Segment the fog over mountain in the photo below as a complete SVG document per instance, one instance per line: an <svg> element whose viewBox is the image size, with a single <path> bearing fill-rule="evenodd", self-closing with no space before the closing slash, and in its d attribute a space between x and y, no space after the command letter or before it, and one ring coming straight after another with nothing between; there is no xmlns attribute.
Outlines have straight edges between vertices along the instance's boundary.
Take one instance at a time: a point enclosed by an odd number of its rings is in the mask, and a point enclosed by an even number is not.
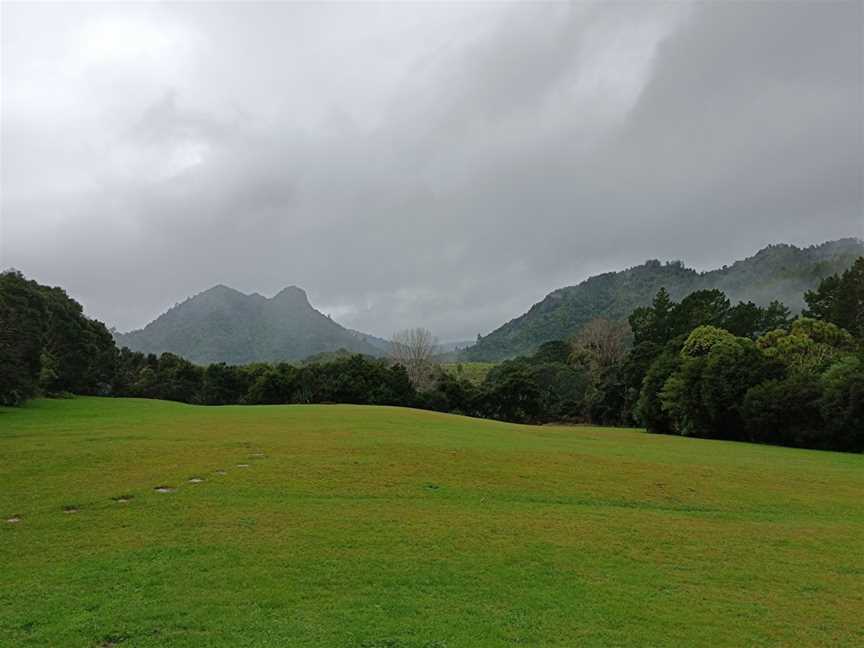
<svg viewBox="0 0 864 648"><path fill-rule="evenodd" d="M663 263L656 259L622 271L605 273L590 278L578 285L559 288L531 307L529 311L505 323L467 349L465 357L472 360L498 360L534 352L543 342L569 339L595 317L625 322L635 308L649 305L659 290L664 289L672 299L680 300L696 291L719 290L733 303L746 301L765 308L776 300L798 315L805 307L805 293L818 287L821 280L849 269L864 252L864 242L858 239L844 239L802 249L791 245L772 245L761 250L754 256L725 264L720 268L700 273L683 265L680 261Z"/></svg>
<svg viewBox="0 0 864 648"><path fill-rule="evenodd" d="M316 354L343 350L375 356L384 355L389 349L387 341L346 329L315 309L309 302L305 291L296 286L286 287L270 299L257 294L247 295L224 285L218 285L189 298L166 312L142 329L123 334L116 335L117 343L136 351L159 354L171 352L199 364L222 362L240 364L302 360Z"/></svg>
<svg viewBox="0 0 864 648"><path fill-rule="evenodd" d="M462 340L488 333L556 288L652 259L676 259L702 270L750 255L771 242L804 245L864 234L862 3L588 3L339 4L251 3L2 4L2 159L0 203L0 267L16 267L43 283L62 284L92 315L124 331L141 327L175 303L218 283L273 297L286 285L302 286L318 309L348 327L387 338L395 329L422 324L444 340Z"/></svg>

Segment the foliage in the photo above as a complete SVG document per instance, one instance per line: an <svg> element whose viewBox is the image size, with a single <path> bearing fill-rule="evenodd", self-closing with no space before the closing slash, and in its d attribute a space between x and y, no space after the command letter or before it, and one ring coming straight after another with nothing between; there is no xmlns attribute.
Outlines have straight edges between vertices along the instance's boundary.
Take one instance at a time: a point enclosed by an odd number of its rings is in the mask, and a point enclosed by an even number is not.
<svg viewBox="0 0 864 648"><path fill-rule="evenodd" d="M850 334L833 324L810 318L802 317L795 321L788 330L779 329L769 332L757 340L757 344L767 356L785 365L791 372L818 375L822 373L843 354L854 350L856 342Z"/></svg>
<svg viewBox="0 0 864 648"><path fill-rule="evenodd" d="M679 262L661 263L655 260L620 272L611 272L592 277L577 285L559 289L551 293L525 313L484 336L479 336L476 344L464 351L464 359L472 361L496 361L533 353L542 342L569 339L588 321L600 317L612 320L624 320L637 308L648 307L659 290L665 289L667 298L680 300L697 291L721 292L734 302L750 302L766 310L762 323L753 321L753 307L741 308L729 315L728 329L737 335L746 336L757 335L780 325L784 314L775 310L781 302L797 313L804 307L802 296L805 291L814 289L822 279L851 267L864 251L864 243L855 239L844 239L802 249L789 245L773 245L759 251L756 255L716 270L700 273L685 267ZM689 332L686 327L699 323L721 325L718 321L707 321L705 312L696 313L694 308L689 324L678 318L674 325L685 328L677 333L663 332L662 325L657 335L662 339ZM641 342L634 326L635 343Z"/></svg>
<svg viewBox="0 0 864 648"><path fill-rule="evenodd" d="M647 370L640 390L640 394L636 408L636 414L638 418L645 426L649 432L670 434L675 431L672 417L663 406L661 399L661 394L668 381L678 370L681 364L681 357L678 349L669 348L654 359Z"/></svg>
<svg viewBox="0 0 864 648"><path fill-rule="evenodd" d="M852 266L841 275L835 275L825 278L814 291L808 291L805 296L807 307L805 314L834 324L845 329L859 338L864 338L864 256L860 256Z"/></svg>
<svg viewBox="0 0 864 648"><path fill-rule="evenodd" d="M172 354L146 355L124 349L120 357L120 372L125 378L114 394L215 405L232 404L271 404L331 402L412 406L416 405L417 395L403 367L383 360L357 354L345 357L332 358L322 363L297 366L287 363L272 365L261 363L242 366L232 366L219 363L202 368Z"/></svg>
<svg viewBox="0 0 864 648"><path fill-rule="evenodd" d="M655 432L839 450L857 449L857 366L851 358L862 342L833 323L802 316L789 323L787 309L774 303L763 309L748 303L730 307L724 296L712 291L696 292L676 304L661 290L650 307L636 309L630 318L636 343L623 364L627 394L640 389L633 414L650 431ZM625 395L623 407L625 415L631 405Z"/></svg>
<svg viewBox="0 0 864 648"><path fill-rule="evenodd" d="M49 394L77 393L84 394L111 394L118 354L111 335L102 323L85 317L80 304L68 297L62 289L43 286L13 271L0 274L0 404L18 404L40 391Z"/></svg>
<svg viewBox="0 0 864 648"><path fill-rule="evenodd" d="M472 380L462 365L441 367L434 360L432 337L424 328L395 339L396 359L382 359L342 351L322 353L303 363L195 364L172 352L159 355L117 349L105 326L84 316L81 306L59 288L47 288L13 272L0 275L0 360L0 403L16 405L35 394L112 394L210 405L335 403L408 406L515 422L586 421L610 425L643 424L650 432L851 451L863 451L864 362L861 341L835 323L806 316L790 322L788 309L775 302L763 308L750 303L731 304L724 294L714 289L693 292L677 303L661 288L650 306L636 308L629 316L633 344L623 324L600 318L588 322L571 341L549 340L534 353L482 368ZM818 299L811 298L816 312L834 313L828 305L856 275L850 272L825 283Z"/></svg>
<svg viewBox="0 0 864 648"><path fill-rule="evenodd" d="M752 387L747 391L742 407L743 418L746 422L749 441L801 447L821 447L820 437L824 437L825 426L820 410L819 404L821 393L820 384L808 376L797 374L781 379L768 380Z"/></svg>
<svg viewBox="0 0 864 648"><path fill-rule="evenodd" d="M710 325L698 325L691 332L685 341L681 351L682 356L686 358L695 358L707 356L716 345L733 340L735 336L723 329Z"/></svg>
<svg viewBox="0 0 864 648"><path fill-rule="evenodd" d="M44 296L35 282L27 281L20 273L12 271L0 274L0 405L16 405L33 396L37 390L44 350L44 337L46 305Z"/></svg>
<svg viewBox="0 0 864 648"><path fill-rule="evenodd" d="M847 356L836 363L822 376L821 385L823 392L820 404L820 410L828 432L827 436L830 440L829 447L841 450L860 452L864 451L864 355L859 354L855 356Z"/></svg>

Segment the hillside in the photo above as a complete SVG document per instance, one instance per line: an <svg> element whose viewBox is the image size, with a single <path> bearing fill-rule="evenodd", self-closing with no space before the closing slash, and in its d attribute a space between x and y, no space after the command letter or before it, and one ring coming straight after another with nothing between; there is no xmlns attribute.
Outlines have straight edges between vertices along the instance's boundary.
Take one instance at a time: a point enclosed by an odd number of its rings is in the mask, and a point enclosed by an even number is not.
<svg viewBox="0 0 864 648"><path fill-rule="evenodd" d="M343 327L311 306L305 292L296 286L287 287L270 299L257 294L248 295L220 284L173 307L141 330L116 335L118 346L126 346L133 350L148 353L172 352L199 364L218 362L238 364L300 360L314 354L342 350L378 356L384 354L384 341Z"/></svg>
<svg viewBox="0 0 864 648"><path fill-rule="evenodd" d="M796 312L803 309L803 292L815 288L821 279L850 267L856 258L864 254L864 244L861 240L849 238L804 248L788 245L772 245L761 250L753 256L718 269L700 273L677 262L661 263L655 260L623 271L606 273L592 277L577 285L559 289L549 294L526 313L493 331L463 353L463 359L474 361L495 361L531 352L543 342L570 337L584 324L594 318L625 319L635 307L648 305L660 287L665 287L673 299L678 300L695 290L719 288L733 301L751 301L764 306L773 300L780 300Z"/></svg>
<svg viewBox="0 0 864 648"><path fill-rule="evenodd" d="M0 645L27 647L196 648L200 646L386 648L673 646L703 647L860 646L864 633L861 605L864 467L863 456L645 434L635 430L589 427L523 426L401 408L340 405L233 407L201 407L141 399L78 398L34 401L19 409L0 409L3 488L0 492Z"/></svg>

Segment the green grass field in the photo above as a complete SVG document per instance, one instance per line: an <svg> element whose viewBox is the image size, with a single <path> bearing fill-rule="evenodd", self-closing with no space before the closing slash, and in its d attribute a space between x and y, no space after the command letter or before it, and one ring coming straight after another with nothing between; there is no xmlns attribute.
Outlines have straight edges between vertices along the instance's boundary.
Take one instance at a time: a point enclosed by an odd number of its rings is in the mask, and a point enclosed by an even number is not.
<svg viewBox="0 0 864 648"><path fill-rule="evenodd" d="M495 367L497 363L485 362L454 362L450 363L445 363L441 365L446 372L456 377L463 378L476 385L482 384L491 369Z"/></svg>
<svg viewBox="0 0 864 648"><path fill-rule="evenodd" d="M52 647L329 646L394 648L503 646L864 646L864 456L657 436L635 431L582 427L526 427L405 409L341 406L198 407L158 401L78 398L37 402L0 412L0 645ZM177 488L173 493L156 493L157 485Z"/></svg>

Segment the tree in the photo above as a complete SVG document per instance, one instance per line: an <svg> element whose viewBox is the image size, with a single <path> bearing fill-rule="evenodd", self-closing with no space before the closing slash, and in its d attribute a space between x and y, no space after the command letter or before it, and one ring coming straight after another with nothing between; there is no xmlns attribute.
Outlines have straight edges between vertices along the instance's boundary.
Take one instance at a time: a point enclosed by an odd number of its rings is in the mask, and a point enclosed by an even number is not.
<svg viewBox="0 0 864 648"><path fill-rule="evenodd" d="M562 363L567 364L572 350L571 345L566 342L559 340L554 340L542 344L533 355L531 359L532 363Z"/></svg>
<svg viewBox="0 0 864 648"><path fill-rule="evenodd" d="M41 359L44 349L44 325L46 305L44 296L38 289L38 284L27 280L17 270L0 273L0 405L17 405L36 394L41 367Z"/></svg>
<svg viewBox="0 0 864 648"><path fill-rule="evenodd" d="M650 432L668 434L674 433L674 423L670 415L663 407L661 399L661 392L664 386L681 365L680 352L674 348L669 348L658 356L651 364L644 378L635 411L637 418L646 428Z"/></svg>
<svg viewBox="0 0 864 648"><path fill-rule="evenodd" d="M782 373L777 364L764 357L754 342L747 338L737 337L726 331L713 326L700 326L693 330L683 345L680 355L680 365L662 386L659 397L662 411L668 418L671 428L680 434L712 438L735 439L739 440L747 438L747 430L741 408L747 390L763 381L778 377Z"/></svg>
<svg viewBox="0 0 864 648"><path fill-rule="evenodd" d="M221 363L208 365L204 370L201 391L201 403L209 405L221 405L239 403L246 393L248 388L242 372L239 368Z"/></svg>
<svg viewBox="0 0 864 648"><path fill-rule="evenodd" d="M483 408L484 415L498 419L516 422L530 422L537 419L541 411L541 391L536 381L531 375L526 366L520 363L508 363L495 376L494 380L490 380L492 376L491 372L484 383Z"/></svg>
<svg viewBox="0 0 864 648"><path fill-rule="evenodd" d="M671 317L671 336L686 334L698 326L707 325L722 327L730 309L730 302L722 291L716 289L695 291L684 298L673 310Z"/></svg>
<svg viewBox="0 0 864 648"><path fill-rule="evenodd" d="M751 337L761 330L763 317L764 314L762 309L752 302L739 302L738 304L730 308L722 322L722 327L734 335L744 337Z"/></svg>
<svg viewBox="0 0 864 648"><path fill-rule="evenodd" d="M587 366L594 373L602 372L621 363L626 354L629 335L628 327L625 323L613 321L603 318L597 318L587 323L573 339L571 360L575 363Z"/></svg>
<svg viewBox="0 0 864 648"><path fill-rule="evenodd" d="M97 389L93 375L93 363L105 339L100 339L99 332L83 314L83 309L79 303L69 297L62 288L40 286L40 290L46 296L45 341L46 357L50 356L55 360L54 369L55 377L47 387L51 392L96 393ZM112 347L114 341L106 331Z"/></svg>
<svg viewBox="0 0 864 648"><path fill-rule="evenodd" d="M792 321L790 309L780 302L774 299L763 311L762 318L760 325L760 329L756 332L761 335L769 331L781 328L788 328Z"/></svg>
<svg viewBox="0 0 864 648"><path fill-rule="evenodd" d="M40 359L39 385L42 390L50 394L55 392L58 379L58 363L56 359L50 352L43 350Z"/></svg>
<svg viewBox="0 0 864 648"><path fill-rule="evenodd" d="M478 414L479 389L472 383L466 379L458 376L454 376L447 372L441 372L438 376L434 389L423 394L420 402L421 406L438 411L447 411L459 414L473 416Z"/></svg>
<svg viewBox="0 0 864 648"><path fill-rule="evenodd" d="M597 318L587 323L574 338L571 363L587 372L590 384L584 400L591 421L606 425L615 425L627 422L624 404L626 393L626 386L622 379L621 365L626 355L630 336L627 324L601 318Z"/></svg>
<svg viewBox="0 0 864 648"><path fill-rule="evenodd" d="M864 355L846 356L831 367L821 378L823 393L820 403L820 411L825 422L827 435L826 444L832 449L856 452L864 451Z"/></svg>
<svg viewBox="0 0 864 648"><path fill-rule="evenodd" d="M425 328L418 327L401 331L394 334L391 339L391 356L394 362L404 367L412 383L416 389L421 390L430 388L434 380L433 370L437 351L437 342L430 331Z"/></svg>
<svg viewBox="0 0 864 648"><path fill-rule="evenodd" d="M750 388L768 379L777 377L782 373L775 364L768 361L750 338L737 337L716 343L708 354L702 371L701 390L695 397L700 400L705 416L703 420L693 421L693 426L701 436L738 440L749 440L742 407L745 396Z"/></svg>
<svg viewBox="0 0 864 648"><path fill-rule="evenodd" d="M805 447L821 447L825 426L819 408L821 393L820 384L809 377L798 374L782 379L768 380L752 387L746 393L742 407L742 416L746 423L749 440L760 443Z"/></svg>
<svg viewBox="0 0 864 648"><path fill-rule="evenodd" d="M245 401L251 404L279 404L291 402L295 389L294 374L295 370L287 364L277 366L268 366L260 372L250 386Z"/></svg>
<svg viewBox="0 0 864 648"><path fill-rule="evenodd" d="M778 329L765 334L756 341L758 347L769 357L775 359L785 365L792 373L806 373L814 376L823 373L838 357L855 349L855 341L848 332L831 323L810 318L802 317L793 322L789 330Z"/></svg>
<svg viewBox="0 0 864 648"><path fill-rule="evenodd" d="M809 291L804 295L808 308L803 315L830 322L845 329L858 338L864 338L864 257L859 257L851 267L841 275L833 275L823 280L815 291Z"/></svg>
<svg viewBox="0 0 864 648"><path fill-rule="evenodd" d="M631 314L628 320L634 337L634 345L650 342L663 345L670 339L672 330L672 316L675 305L665 287L659 290L653 300L651 307L644 307L636 308Z"/></svg>
<svg viewBox="0 0 864 648"><path fill-rule="evenodd" d="M585 405L585 396L589 388L589 378L584 370L559 362L547 362L540 364L530 364L529 373L540 390L541 400L540 416L545 420L557 421L582 419Z"/></svg>
<svg viewBox="0 0 864 648"><path fill-rule="evenodd" d="M702 325L693 329L687 338L681 350L682 357L686 359L707 356L715 345L721 342L727 342L735 337L724 329L709 325Z"/></svg>

